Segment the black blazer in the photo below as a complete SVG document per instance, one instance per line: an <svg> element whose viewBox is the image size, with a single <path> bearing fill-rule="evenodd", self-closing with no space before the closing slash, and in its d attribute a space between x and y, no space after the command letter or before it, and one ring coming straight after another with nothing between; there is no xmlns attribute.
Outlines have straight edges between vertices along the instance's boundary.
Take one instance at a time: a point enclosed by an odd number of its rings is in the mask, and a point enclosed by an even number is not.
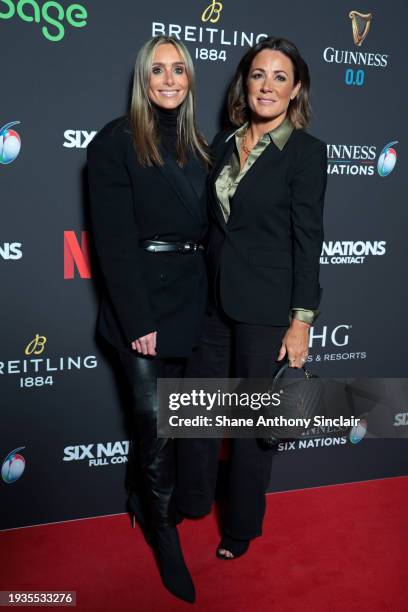
<svg viewBox="0 0 408 612"><path fill-rule="evenodd" d="M107 124L88 146L88 169L93 239L105 283L105 291L101 301L98 323L99 332L117 348L131 350L131 342L150 332L157 331L157 352L159 357L186 357L199 340L203 312L205 308L207 279L202 251L187 254L169 253L150 253L139 247L139 241L149 239L174 241L201 240L206 232L207 224L205 199L203 195L206 173L204 165L192 155L185 169L180 169L174 160L163 150L164 166L142 167L138 162L133 146L129 123L125 116Z"/></svg>
<svg viewBox="0 0 408 612"><path fill-rule="evenodd" d="M236 139L228 132L221 132L215 137L212 148L215 161L209 180L209 199L212 222L209 236L208 259L211 284L216 298L219 292L215 290L218 279L221 304L227 315L241 322L264 325L288 325L288 315L291 308L317 309L322 291L319 284L319 261L323 239L323 206L327 177L327 156L325 144L302 130L294 130L281 152L272 141L240 181L232 201L229 221L225 223L215 191L215 181L224 165L229 161Z"/></svg>

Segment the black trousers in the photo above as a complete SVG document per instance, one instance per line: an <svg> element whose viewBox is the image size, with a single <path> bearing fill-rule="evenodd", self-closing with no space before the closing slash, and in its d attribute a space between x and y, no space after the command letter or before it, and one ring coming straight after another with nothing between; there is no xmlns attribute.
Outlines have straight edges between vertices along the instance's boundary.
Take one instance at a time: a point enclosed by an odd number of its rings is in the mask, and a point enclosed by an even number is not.
<svg viewBox="0 0 408 612"><path fill-rule="evenodd" d="M157 378L174 378L183 377L186 359L163 359L156 357L143 356L137 353L117 351L129 390L129 404L132 428L126 476L126 486L132 507L141 523L152 526L159 523L175 524L174 506L175 466L175 456L174 439L157 438L157 418L158 412L157 389Z"/></svg>
<svg viewBox="0 0 408 612"><path fill-rule="evenodd" d="M286 328L242 323L230 319L213 303L207 311L201 344L190 359L185 375L194 378L256 377L265 378L274 375L280 365L276 360ZM272 451L262 448L254 438L236 438L231 441L231 452L229 466L227 499L222 529L223 534L239 539L250 539L261 535L265 506L265 494L270 478ZM221 439L204 439L178 439L177 444L177 481L175 498L178 509L185 514L192 516L201 516L210 512L215 493Z"/></svg>

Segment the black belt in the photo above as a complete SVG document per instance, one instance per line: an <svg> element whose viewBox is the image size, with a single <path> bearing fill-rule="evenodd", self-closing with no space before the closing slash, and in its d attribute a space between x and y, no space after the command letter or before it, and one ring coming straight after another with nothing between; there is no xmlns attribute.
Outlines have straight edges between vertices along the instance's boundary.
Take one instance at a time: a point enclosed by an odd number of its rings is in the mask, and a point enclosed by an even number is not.
<svg viewBox="0 0 408 612"><path fill-rule="evenodd" d="M176 252L185 254L186 253L191 253L204 248L199 242L190 241L184 242L176 242L153 240L144 240L139 243L142 248L149 252Z"/></svg>

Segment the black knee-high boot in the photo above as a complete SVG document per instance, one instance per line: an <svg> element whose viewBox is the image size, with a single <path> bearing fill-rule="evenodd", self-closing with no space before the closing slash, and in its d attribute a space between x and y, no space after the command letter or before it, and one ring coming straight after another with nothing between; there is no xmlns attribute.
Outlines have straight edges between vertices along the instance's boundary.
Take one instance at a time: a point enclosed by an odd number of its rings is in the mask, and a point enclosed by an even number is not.
<svg viewBox="0 0 408 612"><path fill-rule="evenodd" d="M142 486L129 491L129 509L133 512L142 528L146 538L153 547L164 584L173 594L192 603L195 599L194 585L184 561L177 530L173 497L175 481L175 460L173 439L157 438L157 414L158 410L157 391L157 378L166 375L164 360L119 352L120 358L131 391L133 426L133 455L132 460L133 468L137 469L137 478L127 477L128 484L137 482Z"/></svg>

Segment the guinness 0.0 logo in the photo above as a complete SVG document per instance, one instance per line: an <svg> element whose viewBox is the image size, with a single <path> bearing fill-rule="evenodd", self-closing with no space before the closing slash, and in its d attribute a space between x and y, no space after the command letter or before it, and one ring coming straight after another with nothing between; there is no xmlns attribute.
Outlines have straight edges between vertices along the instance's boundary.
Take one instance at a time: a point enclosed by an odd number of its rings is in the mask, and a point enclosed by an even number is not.
<svg viewBox="0 0 408 612"><path fill-rule="evenodd" d="M373 68L386 68L389 60L389 54L376 51L370 51L362 52L360 48L368 35L373 17L373 13L361 13L355 10L351 10L348 14L350 20L354 44L356 45L357 49L339 49L332 46L327 46L323 51L323 60L328 63L333 64L338 64L347 66L343 75L344 81L346 85L355 86L360 87L364 85L367 71Z"/></svg>

